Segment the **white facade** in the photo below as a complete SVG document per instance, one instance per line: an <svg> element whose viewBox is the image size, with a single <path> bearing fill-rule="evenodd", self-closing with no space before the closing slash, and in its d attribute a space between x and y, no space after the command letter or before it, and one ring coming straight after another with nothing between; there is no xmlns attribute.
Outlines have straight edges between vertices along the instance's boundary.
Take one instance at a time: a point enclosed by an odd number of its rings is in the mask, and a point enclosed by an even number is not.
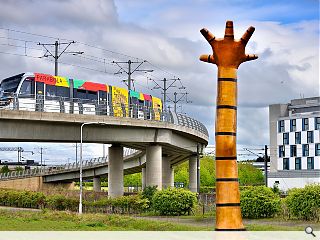
<svg viewBox="0 0 320 240"><path fill-rule="evenodd" d="M277 170L296 170L295 163L295 158L301 158L301 170L307 169L307 161L308 157L313 158L314 168L312 169L320 169L320 154L316 155L316 146L320 145L320 129L315 129L315 119L319 119L320 122L320 116L315 115L303 116L303 118L281 118L277 121L279 126L280 121L284 121L285 125L284 131L280 132L278 130L277 137L277 152L278 156L277 159L278 163L277 166L278 166ZM296 119L296 131L290 131L290 119ZM309 125L308 130L302 130L302 119L308 119ZM285 158L289 159L289 169L283 169L283 159ZM285 155L282 157L279 156L279 146L284 146L285 151ZM306 156L303 155L303 145L308 145L309 152ZM301 133L301 139L300 143L296 143L295 138L296 133ZM296 146L296 154L292 155L291 146ZM308 141L307 136L307 132L311 132L312 137L311 141ZM288 143L284 142L284 135L289 134L289 138Z"/></svg>
<svg viewBox="0 0 320 240"><path fill-rule="evenodd" d="M320 183L320 97L314 98L292 100L290 104L285 104L269 105L270 132L270 150L271 164L268 184L271 188L275 183L283 190L287 190L294 187L303 187L307 184L316 183Z"/></svg>

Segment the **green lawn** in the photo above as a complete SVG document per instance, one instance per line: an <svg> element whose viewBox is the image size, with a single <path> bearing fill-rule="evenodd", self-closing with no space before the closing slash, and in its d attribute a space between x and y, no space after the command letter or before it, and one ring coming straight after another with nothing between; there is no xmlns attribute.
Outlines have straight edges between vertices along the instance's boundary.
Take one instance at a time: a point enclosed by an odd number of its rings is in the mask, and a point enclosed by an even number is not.
<svg viewBox="0 0 320 240"><path fill-rule="evenodd" d="M0 230L3 231L75 231L128 231L132 230L137 231L190 231L207 230L207 228L199 226L192 226L173 223L169 222L153 221L141 219L136 219L131 217L115 215L95 214L84 214L81 216L75 213L50 211L36 212L26 211L22 211L0 210Z"/></svg>
<svg viewBox="0 0 320 240"><path fill-rule="evenodd" d="M133 217L121 215L91 214L87 214L79 215L75 213L60 211L32 211L28 210L18 211L10 209L0 209L0 231L213 231L215 221L214 216L207 216L203 217L197 216L169 217L152 216L148 215ZM300 221L286 221L278 218L272 219L256 219L252 220L244 219L244 223L248 231L303 231L306 226L311 226L316 230L320 230L320 223Z"/></svg>

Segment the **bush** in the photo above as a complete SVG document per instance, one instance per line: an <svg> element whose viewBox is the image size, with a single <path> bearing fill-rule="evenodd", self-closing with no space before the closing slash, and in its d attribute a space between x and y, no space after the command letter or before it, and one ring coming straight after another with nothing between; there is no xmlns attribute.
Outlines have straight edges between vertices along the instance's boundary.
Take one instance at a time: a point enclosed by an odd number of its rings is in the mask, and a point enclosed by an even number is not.
<svg viewBox="0 0 320 240"><path fill-rule="evenodd" d="M5 206L19 207L30 208L41 208L45 207L54 210L58 210L62 211L65 210L74 211L78 211L79 203L79 199L71 198L65 196L61 194L45 196L43 193L39 192L24 191L6 190L0 190L0 205ZM142 212L149 208L150 202L147 198L143 198L141 194L130 196L124 196L116 198L102 198L97 201L83 201L83 205L84 209L95 212L98 210L105 212L126 213L130 213L134 212L137 213Z"/></svg>
<svg viewBox="0 0 320 240"><path fill-rule="evenodd" d="M151 208L152 200L154 195L157 191L157 186L149 186L145 187L142 193L142 197L148 200L149 201L149 205Z"/></svg>
<svg viewBox="0 0 320 240"><path fill-rule="evenodd" d="M310 220L315 220L319 221L320 213L320 184L316 184L312 185L308 185L303 188L298 188L290 190L287 197L285 198L285 202L288 209L290 215L299 219Z"/></svg>
<svg viewBox="0 0 320 240"><path fill-rule="evenodd" d="M240 204L241 204L242 216L246 218L263 218L272 217L280 211L281 201L279 195L275 194L271 189L264 186L258 186L256 187L251 187L244 190L240 192L241 199Z"/></svg>
<svg viewBox="0 0 320 240"><path fill-rule="evenodd" d="M79 204L79 200L65 197L66 196L60 195L54 195L50 196L47 196L46 201L46 207L47 207L54 210L67 210L76 211L78 208Z"/></svg>
<svg viewBox="0 0 320 240"><path fill-rule="evenodd" d="M0 190L0 205L7 206L17 207L32 208L41 208L44 206L45 202L45 196L43 193L27 191L4 190Z"/></svg>
<svg viewBox="0 0 320 240"><path fill-rule="evenodd" d="M169 188L164 190L156 192L154 196L153 195L152 204L153 208L157 211L162 215L183 215L190 212L195 205L197 201L196 193L192 193L191 191L183 189L182 189Z"/></svg>

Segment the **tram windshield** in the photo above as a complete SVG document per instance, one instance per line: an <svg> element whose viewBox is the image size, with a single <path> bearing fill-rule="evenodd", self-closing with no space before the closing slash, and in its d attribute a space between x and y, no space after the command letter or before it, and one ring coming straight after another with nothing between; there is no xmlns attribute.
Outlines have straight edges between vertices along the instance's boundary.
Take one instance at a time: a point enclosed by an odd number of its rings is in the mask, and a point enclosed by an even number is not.
<svg viewBox="0 0 320 240"><path fill-rule="evenodd" d="M4 79L1 83L0 86L2 94L2 97L5 96L11 95L15 93L16 93L18 87L20 82L21 82L23 74L21 74L8 78Z"/></svg>

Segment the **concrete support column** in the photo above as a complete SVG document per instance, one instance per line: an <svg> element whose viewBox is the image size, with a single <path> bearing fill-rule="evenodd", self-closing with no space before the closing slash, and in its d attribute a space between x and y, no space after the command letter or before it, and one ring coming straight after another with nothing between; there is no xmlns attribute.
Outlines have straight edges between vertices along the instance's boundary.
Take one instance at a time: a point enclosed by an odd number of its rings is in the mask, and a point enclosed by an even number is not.
<svg viewBox="0 0 320 240"><path fill-rule="evenodd" d="M171 173L170 186L173 187L174 187L174 169L175 168L171 167Z"/></svg>
<svg viewBox="0 0 320 240"><path fill-rule="evenodd" d="M172 176L171 175L172 173L169 159L167 158L169 157L162 157L162 187L165 188L171 187L171 180Z"/></svg>
<svg viewBox="0 0 320 240"><path fill-rule="evenodd" d="M101 181L100 176L97 176L93 178L93 191L98 192L102 191L101 190Z"/></svg>
<svg viewBox="0 0 320 240"><path fill-rule="evenodd" d="M189 190L193 192L197 192L197 157L196 155L189 157Z"/></svg>
<svg viewBox="0 0 320 240"><path fill-rule="evenodd" d="M142 168L142 189L145 189L146 185L146 168Z"/></svg>
<svg viewBox="0 0 320 240"><path fill-rule="evenodd" d="M162 147L159 145L151 145L147 147L146 152L146 186L156 186L160 191L162 188Z"/></svg>
<svg viewBox="0 0 320 240"><path fill-rule="evenodd" d="M109 148L108 169L108 194L111 198L116 197L123 196L124 191L123 182L123 147L117 145L113 145Z"/></svg>

